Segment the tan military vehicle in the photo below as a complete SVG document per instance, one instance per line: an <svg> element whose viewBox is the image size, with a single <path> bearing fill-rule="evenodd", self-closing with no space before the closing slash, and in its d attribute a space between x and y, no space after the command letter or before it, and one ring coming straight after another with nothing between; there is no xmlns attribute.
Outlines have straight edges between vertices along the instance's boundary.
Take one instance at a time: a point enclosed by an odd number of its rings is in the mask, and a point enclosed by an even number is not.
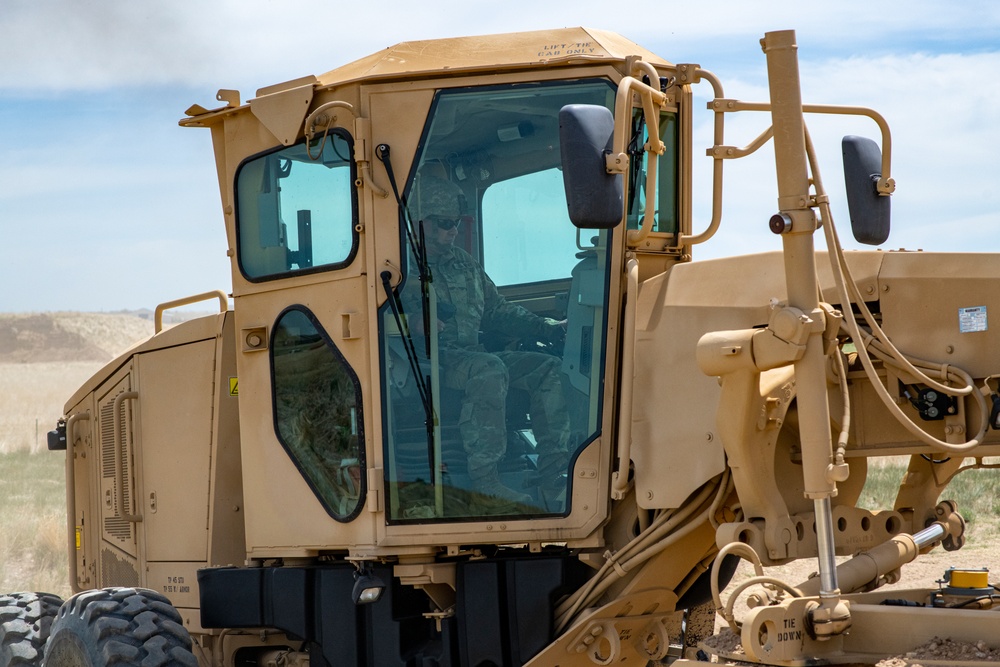
<svg viewBox="0 0 1000 667"><path fill-rule="evenodd" d="M69 400L51 445L66 448L71 600L9 595L4 620L6 664L105 665L555 666L664 664L680 655L672 625L679 611L712 604L735 633L744 660L777 665L874 662L938 636L991 641L1000 629L987 572L956 571L942 590L877 591L921 552L963 544L963 519L941 495L952 476L998 453L998 328L987 323L997 308L998 256L842 251L804 120L812 113L867 115L880 142L847 137L844 146L852 224L860 241L880 244L888 235L889 133L881 116L867 109L802 104L793 32L768 33L762 41L770 82L770 103L726 99L719 79L696 64L673 64L616 35L596 30L567 30L403 43L329 72L260 89L246 104L235 91L221 90L215 110L193 105L180 125L211 130L233 274L232 311L223 292L197 296L219 301L219 313L162 330L157 309L157 334L107 365ZM691 255L720 228L723 164L773 144L777 169L776 213L760 230L780 235L784 251L696 263ZM857 508L869 457L909 454L911 463L892 508ZM706 150L691 143L694 114L714 114L712 219L692 220L692 165ZM761 134L748 143L726 143L725 118L730 112L759 112ZM802 583L768 576L764 568L802 558L817 560L819 576ZM751 561L759 575L725 592L740 558ZM693 88L710 91L709 112L694 109ZM760 584L746 610L733 604L741 590ZM830 252L814 252L816 232L825 234Z"/></svg>

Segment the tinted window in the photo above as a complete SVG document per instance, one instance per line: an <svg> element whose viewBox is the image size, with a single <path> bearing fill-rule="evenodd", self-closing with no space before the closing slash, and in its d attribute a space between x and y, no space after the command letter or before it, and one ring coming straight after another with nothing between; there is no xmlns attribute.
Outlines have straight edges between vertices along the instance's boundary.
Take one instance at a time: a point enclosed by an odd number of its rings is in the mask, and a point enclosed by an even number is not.
<svg viewBox="0 0 1000 667"><path fill-rule="evenodd" d="M361 398L357 378L308 310L296 308L285 312L276 323L271 347L275 422L278 438L331 515L340 520L349 520L360 510L363 499L363 482Z"/></svg>
<svg viewBox="0 0 1000 667"><path fill-rule="evenodd" d="M484 192L482 202L483 264L496 284L501 286L567 277L578 260L575 254L558 252L559 249L575 247L578 231L569 220L561 169L551 168L496 183Z"/></svg>
<svg viewBox="0 0 1000 667"><path fill-rule="evenodd" d="M242 165L237 176L237 227L240 268L249 279L261 279L293 273L343 266L353 255L357 245L354 178L354 168L351 158L352 147L348 135L332 132L325 137L315 140L313 145L300 144L251 159Z"/></svg>
<svg viewBox="0 0 1000 667"><path fill-rule="evenodd" d="M661 113L659 122L660 138L665 146L665 152L658 160L656 177L657 199L654 216L653 232L675 233L678 228L678 190L677 179L678 145L677 139L678 129L676 113ZM629 181L627 225L631 230L641 227L641 216L645 213L646 191L646 177L650 154L641 148L648 142L648 127L641 112L636 110L633 120L633 133L629 148L632 168Z"/></svg>

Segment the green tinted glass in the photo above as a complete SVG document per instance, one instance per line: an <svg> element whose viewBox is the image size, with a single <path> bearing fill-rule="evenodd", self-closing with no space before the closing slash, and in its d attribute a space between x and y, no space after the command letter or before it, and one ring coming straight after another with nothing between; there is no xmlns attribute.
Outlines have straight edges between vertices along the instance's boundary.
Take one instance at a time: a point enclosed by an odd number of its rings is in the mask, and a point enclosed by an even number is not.
<svg viewBox="0 0 1000 667"><path fill-rule="evenodd" d="M275 425L279 440L332 516L340 521L352 518L360 509L363 499L362 421L360 412L361 400L356 377L310 313L304 309L287 310L275 325L271 350Z"/></svg>

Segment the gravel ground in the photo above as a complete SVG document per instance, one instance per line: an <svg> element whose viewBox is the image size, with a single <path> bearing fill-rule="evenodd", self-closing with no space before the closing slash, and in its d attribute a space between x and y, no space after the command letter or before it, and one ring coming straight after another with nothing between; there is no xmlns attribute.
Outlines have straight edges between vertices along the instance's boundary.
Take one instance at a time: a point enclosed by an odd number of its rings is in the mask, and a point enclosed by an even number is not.
<svg viewBox="0 0 1000 667"><path fill-rule="evenodd" d="M904 655L890 657L876 663L876 667L938 667L968 662L1000 662L1000 649L991 648L983 639L975 643L961 642L935 637L924 645ZM744 652L738 638L727 629L719 634L706 639L703 644L716 650L731 655L739 655ZM725 661L718 664L735 665L754 665L755 663L736 661Z"/></svg>
<svg viewBox="0 0 1000 667"><path fill-rule="evenodd" d="M935 588L947 569L954 567L975 569L986 567L995 573L1000 567L1000 547L988 539L971 543L958 552L946 552L939 548L904 567L902 581L881 590L915 588ZM986 638L975 643L959 642L947 638L933 637L920 647L904 655L890 657L877 663L877 667L938 667L977 662L1000 663L1000 638ZM784 566L766 569L766 573L793 584L802 582L815 572L817 565L815 559L805 559ZM705 644L730 655L737 655L743 652L737 637L731 633L718 616L716 622L716 635L705 640ZM742 563L729 588L753 575L752 567L747 563ZM736 606L738 619L746 608L741 600ZM753 663L723 662L721 664L745 665ZM723 592L723 601L728 598ZM838 562L846 559L838 558Z"/></svg>

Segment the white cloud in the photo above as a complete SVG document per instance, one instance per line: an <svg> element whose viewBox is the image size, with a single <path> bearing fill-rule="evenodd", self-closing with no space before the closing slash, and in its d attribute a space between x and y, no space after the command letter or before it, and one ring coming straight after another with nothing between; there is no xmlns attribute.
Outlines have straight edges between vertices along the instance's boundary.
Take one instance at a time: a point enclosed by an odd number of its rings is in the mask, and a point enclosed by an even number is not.
<svg viewBox="0 0 1000 667"><path fill-rule="evenodd" d="M868 62L858 58L828 62L809 69L810 78L804 88L815 96L827 89L845 97L855 94L860 104L876 107L890 123L893 140L893 175L897 182L897 193L894 197L894 232L890 242L910 243L911 233L932 219L939 232L933 244L921 244L926 249L970 250L982 248L983 238L972 237L970 229L957 225L944 233L941 222L971 218L1000 207L1000 193L995 186L995 175L1000 173L1000 159L993 148L1000 144L1000 126L993 121L1000 99L1000 86L990 83L990 73L1000 68L1000 53L887 56Z"/></svg>
<svg viewBox="0 0 1000 667"><path fill-rule="evenodd" d="M490 6L490 20L484 21L484 4L457 0L417 3L399 0L351 4L314 2L310 0L175 0L159 3L112 0L4 0L0 20L0 87L19 91L100 88L135 85L186 85L248 88L244 97L257 87L326 70L398 42L461 35L547 29L576 25L614 30L668 57L694 51L709 55L746 47L752 51L765 31L796 27L803 47L869 52L918 36L931 46L943 42L972 45L990 35L996 44L1000 5L987 1L952 3L943 12L941 3L929 0L880 2L877 7L863 0L803 5L795 0L764 2L730 0L686 6L682 14L660 0L640 0L629 5L629 12L615 12L602 0L579 0L571 5L513 0Z"/></svg>
<svg viewBox="0 0 1000 667"><path fill-rule="evenodd" d="M1000 3L974 2L943 6L930 0L873 4L856 0L834 3L724 1L677 8L661 1L640 0L624 12L613 12L606 1L582 0L571 5L512 0L490 8L490 20L484 21L484 5L469 2L333 4L291 0L179 0L156 4L110 0L0 0L0 228L7 243L0 251L0 283L32 285L29 293L4 295L0 310L149 307L160 301L228 285L229 266L208 132L176 128L176 120L189 103L212 104L216 88L239 88L247 100L257 88L310 73L321 73L400 41L578 25L613 30L674 62L698 62L721 77L729 97L758 101L767 99L766 64L757 40L768 30L796 27L805 101L866 106L880 110L893 129L894 229L888 245L957 250L986 250L997 236L1000 190L993 182L1000 169L1000 126L995 121L1000 89L993 76L1000 67ZM724 226L715 239L695 252L699 258L781 247L765 226L776 205L773 148L768 144L755 156L726 165ZM840 135L854 133L876 136L870 121L809 118L843 240L850 238L840 175ZM700 157L711 142L709 113L702 108L696 124L695 228L708 224L709 159ZM770 123L766 114L741 114L727 120L727 143L744 145Z"/></svg>

